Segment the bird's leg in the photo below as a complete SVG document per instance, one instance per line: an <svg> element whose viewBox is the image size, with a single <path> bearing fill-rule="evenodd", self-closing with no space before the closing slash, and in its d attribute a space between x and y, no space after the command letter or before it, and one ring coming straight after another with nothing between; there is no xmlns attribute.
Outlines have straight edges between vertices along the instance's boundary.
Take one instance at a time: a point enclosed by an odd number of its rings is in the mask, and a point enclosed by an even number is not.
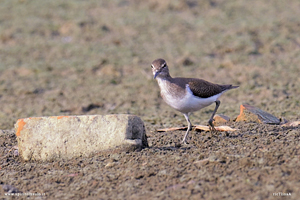
<svg viewBox="0 0 300 200"><path fill-rule="evenodd" d="M187 132L186 132L184 137L182 141L182 143L187 144L186 138L187 138L189 131L192 130L192 125L189 119L189 113L185 113L184 116L188 123L188 125Z"/></svg>
<svg viewBox="0 0 300 200"><path fill-rule="evenodd" d="M220 104L220 102L218 99L216 102L215 100L216 106L212 115L208 122L209 124L210 131L216 131L215 127L214 127L213 123L214 119L213 121L214 116L216 113Z"/></svg>

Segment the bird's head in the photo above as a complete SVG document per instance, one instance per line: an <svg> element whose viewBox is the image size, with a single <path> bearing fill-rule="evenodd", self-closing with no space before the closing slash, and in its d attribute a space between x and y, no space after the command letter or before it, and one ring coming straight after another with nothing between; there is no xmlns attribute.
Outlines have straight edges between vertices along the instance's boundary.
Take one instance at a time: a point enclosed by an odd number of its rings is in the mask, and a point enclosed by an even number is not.
<svg viewBox="0 0 300 200"><path fill-rule="evenodd" d="M157 59L153 61L151 65L154 78L159 77L163 78L169 76L169 71L166 61L163 59Z"/></svg>

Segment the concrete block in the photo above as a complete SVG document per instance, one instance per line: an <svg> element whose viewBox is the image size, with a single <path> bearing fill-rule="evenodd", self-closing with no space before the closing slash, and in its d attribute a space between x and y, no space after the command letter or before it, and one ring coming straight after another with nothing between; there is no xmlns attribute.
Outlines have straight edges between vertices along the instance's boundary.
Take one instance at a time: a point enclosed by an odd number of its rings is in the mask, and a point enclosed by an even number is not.
<svg viewBox="0 0 300 200"><path fill-rule="evenodd" d="M68 159L81 156L88 156L101 151L118 149L119 150L132 150L138 148L147 147L148 145L143 121L137 116L131 115L119 114L117 115L94 115L72 116L33 117L18 120L15 126L20 156L26 161L31 160L45 161L54 160L60 158Z"/></svg>
<svg viewBox="0 0 300 200"><path fill-rule="evenodd" d="M240 108L240 113L236 120L237 122L239 121L252 122L268 124L280 124L280 120L271 114L253 106L247 105L241 105Z"/></svg>

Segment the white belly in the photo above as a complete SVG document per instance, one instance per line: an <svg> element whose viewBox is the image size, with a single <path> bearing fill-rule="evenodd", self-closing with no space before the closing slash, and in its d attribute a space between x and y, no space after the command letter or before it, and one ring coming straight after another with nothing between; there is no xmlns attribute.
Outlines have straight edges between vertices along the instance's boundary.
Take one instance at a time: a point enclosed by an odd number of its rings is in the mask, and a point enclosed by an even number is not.
<svg viewBox="0 0 300 200"><path fill-rule="evenodd" d="M214 96L207 98L201 98L193 95L192 91L190 89L187 84L186 90L186 94L182 97L177 97L173 94L167 91L161 91L163 97L166 103L175 109L183 113L188 113L192 112L197 111L212 104L213 103L221 96L223 92Z"/></svg>

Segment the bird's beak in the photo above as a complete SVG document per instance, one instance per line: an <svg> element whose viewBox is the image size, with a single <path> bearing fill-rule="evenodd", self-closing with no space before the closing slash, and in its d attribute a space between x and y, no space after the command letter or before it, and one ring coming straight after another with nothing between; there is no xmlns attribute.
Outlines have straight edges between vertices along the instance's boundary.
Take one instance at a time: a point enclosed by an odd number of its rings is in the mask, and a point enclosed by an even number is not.
<svg viewBox="0 0 300 200"><path fill-rule="evenodd" d="M154 78L152 79L156 79L156 78L160 72L161 71L156 71L154 75Z"/></svg>

